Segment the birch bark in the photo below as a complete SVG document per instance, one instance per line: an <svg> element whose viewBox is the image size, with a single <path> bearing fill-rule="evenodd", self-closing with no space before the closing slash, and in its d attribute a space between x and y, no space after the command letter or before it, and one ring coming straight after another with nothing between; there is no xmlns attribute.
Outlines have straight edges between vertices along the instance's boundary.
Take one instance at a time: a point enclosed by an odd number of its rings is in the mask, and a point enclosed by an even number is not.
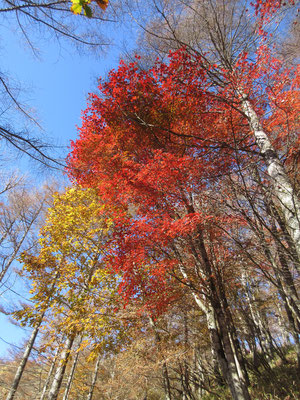
<svg viewBox="0 0 300 400"><path fill-rule="evenodd" d="M13 382L9 393L6 399L7 400L13 400L17 390L19 384L27 363L30 354L32 349L40 327L42 322L43 316L42 316L32 332L24 352L23 356L19 365Z"/></svg>
<svg viewBox="0 0 300 400"><path fill-rule="evenodd" d="M235 361L228 330L225 320L221 304L216 299L216 290L211 294L214 299L210 299L207 306L193 290L192 293L196 303L205 313L212 346L213 358L217 359L223 376L227 382L234 400L251 400L247 388L247 386L243 379L240 379ZM204 252L203 257L208 263L209 261L201 238L199 241L199 246L203 246L202 251ZM188 276L183 265L180 263L180 270L184 278L188 280ZM212 273L212 271L205 271L208 272Z"/></svg>
<svg viewBox="0 0 300 400"><path fill-rule="evenodd" d="M66 367L69 357L72 346L73 345L74 337L68 337L66 340L65 345L62 352L60 357L60 361L55 374L50 390L48 396L48 400L56 400L58 396L59 391L64 375Z"/></svg>
<svg viewBox="0 0 300 400"><path fill-rule="evenodd" d="M81 336L77 347L78 347L76 354L74 358L71 370L69 374L67 384L63 398L63 400L67 400L68 398L72 383L74 375L78 360L79 355L79 351L78 350L80 347L82 340L82 336Z"/></svg>
<svg viewBox="0 0 300 400"><path fill-rule="evenodd" d="M300 202L282 164L267 135L264 131L260 123L258 116L253 108L246 95L240 91L242 99L242 108L248 120L250 127L253 131L258 148L259 146L260 154L264 157L267 167L268 173L272 181L273 193L276 197L280 205L288 231L294 243L299 260L300 258Z"/></svg>
<svg viewBox="0 0 300 400"><path fill-rule="evenodd" d="M40 400L44 400L46 393L47 390L53 373L57 358L60 348L60 346L58 346L50 367L46 380L44 384L43 390L41 394Z"/></svg>
<svg viewBox="0 0 300 400"><path fill-rule="evenodd" d="M93 394L97 379L98 372L100 365L101 359L100 354L97 359L93 376L92 382L89 393L87 399L88 400L92 400Z"/></svg>

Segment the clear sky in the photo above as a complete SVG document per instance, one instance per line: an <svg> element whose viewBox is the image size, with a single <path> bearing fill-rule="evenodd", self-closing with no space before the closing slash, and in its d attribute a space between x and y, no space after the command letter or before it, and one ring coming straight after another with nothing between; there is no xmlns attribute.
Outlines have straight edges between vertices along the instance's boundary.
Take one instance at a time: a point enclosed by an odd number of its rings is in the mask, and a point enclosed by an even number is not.
<svg viewBox="0 0 300 400"><path fill-rule="evenodd" d="M2 24L0 28L0 45L1 71L7 73L15 86L21 85L22 89L20 99L28 104L35 110L35 114L44 131L39 133L46 137L51 136L56 144L66 146L77 137L76 125L80 125L80 118L81 110L85 109L87 94L96 89L96 79L101 76L105 76L110 69L117 67L123 39L121 30L111 30L107 32L108 36L117 38L117 44L108 48L103 56L96 58L91 55L78 54L73 44L63 42L61 47L54 41L42 42L40 49L40 59L36 58L31 51L14 31L14 26ZM25 334L23 330L12 325L4 315L0 313L0 357L7 355L8 343L20 344ZM16 302L18 298L12 291L6 291L2 296L1 304ZM19 281L11 288L27 297L27 291ZM20 163L21 173L26 173L25 163ZM34 171L28 171L29 174L34 174Z"/></svg>
<svg viewBox="0 0 300 400"><path fill-rule="evenodd" d="M20 83L22 90L20 97L22 101L30 105L36 113L38 119L47 134L52 136L62 144L68 144L70 140L76 137L75 125L80 123L80 110L85 107L87 93L96 88L96 78L104 75L113 67L117 66L120 49L120 44L108 47L105 53L97 58L90 54L79 54L74 45L69 42L63 41L60 45L53 40L48 42L42 41L39 59L35 57L29 47L19 35L14 34L13 30L6 27L0 26L0 44L1 70L7 72L16 84ZM117 35L109 31L108 36Z"/></svg>

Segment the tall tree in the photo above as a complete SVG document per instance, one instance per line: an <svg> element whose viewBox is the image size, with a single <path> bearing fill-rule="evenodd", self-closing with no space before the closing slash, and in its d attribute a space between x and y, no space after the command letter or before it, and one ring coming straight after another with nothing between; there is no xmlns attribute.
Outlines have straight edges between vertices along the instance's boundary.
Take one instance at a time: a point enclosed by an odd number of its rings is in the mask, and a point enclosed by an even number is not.
<svg viewBox="0 0 300 400"><path fill-rule="evenodd" d="M294 177L289 175L289 171L282 162L280 150L273 144L274 136L265 124L266 119L262 110L258 108L257 84L253 74L250 86L244 82L246 75L251 76L250 71L246 72L238 66L244 55L248 54L250 59L254 59L254 53L260 45L268 39L267 32L273 31L277 25L274 21L264 20L263 30L259 29L260 23L254 9L246 1L234 0L230 1L218 0L200 2L196 1L188 2L179 0L175 2L166 2L154 1L151 10L154 14L152 21L147 12L139 18L140 24L144 30L144 35L146 46L154 49L154 53L164 57L170 49L177 49L184 46L187 52L195 57L195 63L200 63L202 68L206 70L211 85L221 88L231 86L231 94L216 90L227 103L243 114L247 120L255 142L260 152L261 158L265 163L270 179L270 185L281 209L289 232L300 257L299 200L294 183ZM268 9L268 15L283 5L282 2L256 2L259 9ZM272 90L272 85L277 86L274 81L270 80L264 84ZM295 11L296 5L291 1L292 9L289 13ZM260 76L262 72L260 60L255 62L260 65ZM279 81L279 71L276 71L278 83ZM270 68L270 76L274 67ZM224 70L228 71L225 77ZM264 46L261 51L266 51Z"/></svg>
<svg viewBox="0 0 300 400"><path fill-rule="evenodd" d="M35 310L21 310L16 316L24 321L34 321L45 309L47 318L44 328L50 338L57 332L65 337L63 347L60 358L48 396L49 399L56 399L58 395L72 348L74 342L79 336L83 336L82 348L88 346L91 352L99 353L106 346L113 346L124 333L116 316L117 305L115 299L116 277L105 269L103 258L105 253L105 247L110 241L112 222L105 207L96 195L94 190L85 190L75 187L68 190L62 195L55 195L53 207L49 209L47 219L40 236L40 251L35 255L25 251L22 255L22 259L26 276L31 279L33 286L32 291ZM53 289L49 292L49 280L53 281Z"/></svg>
<svg viewBox="0 0 300 400"><path fill-rule="evenodd" d="M201 56L191 56L182 49L170 55L168 64L157 62L153 68L141 71L136 63L129 64L121 63L119 69L110 73L108 81L100 83L99 89L103 96L91 95L89 107L85 112L79 139L74 144L69 160L70 173L82 184L96 188L103 198L110 202L127 208L130 214L118 220L119 216L115 216L115 231L120 237L113 253L115 257L112 262L116 269L124 272L121 288L130 299L143 294L149 304L162 311L174 295L172 276L180 277L190 289L195 301L206 315L212 344L225 380L228 384L234 399L248 399L247 374L227 296L232 287L225 284L230 273L232 245L225 232L234 224L244 227L248 221L242 216L221 213L222 196L215 196L216 192L221 190L223 196L228 194L224 186L226 177L234 175L238 169L245 169L251 163L261 164L249 133L248 116L241 112L240 105L244 102L236 93L241 86L255 102L257 110L263 111L265 104L272 105L271 96L262 96L260 90L262 82L273 82L276 90L293 104L295 96L294 84L296 75L284 72L286 80L291 82L288 93L281 87L282 77L278 62L271 59L265 48L265 54L258 52L256 63L247 60L246 55L239 59L234 70L223 70L221 79L228 82L227 87L213 85ZM292 233L291 226L287 225L293 244L298 244ZM278 107L266 124L278 117ZM290 132L282 132L283 143L288 137ZM290 109L291 120L295 121L295 114Z"/></svg>

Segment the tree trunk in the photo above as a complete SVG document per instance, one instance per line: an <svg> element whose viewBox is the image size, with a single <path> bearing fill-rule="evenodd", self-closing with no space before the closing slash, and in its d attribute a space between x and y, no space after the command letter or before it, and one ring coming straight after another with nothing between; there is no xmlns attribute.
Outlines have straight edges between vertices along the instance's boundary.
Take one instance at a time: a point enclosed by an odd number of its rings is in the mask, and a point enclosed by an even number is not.
<svg viewBox="0 0 300 400"><path fill-rule="evenodd" d="M267 134L264 132L257 115L245 94L240 91L240 94L242 98L242 107L245 114L248 119L250 127L253 130L257 145L259 147L260 153L264 158L267 166L267 170L272 182L273 189L273 193L276 197L280 205L288 231L293 241L299 260L300 258L300 202L282 164L279 159L277 154L272 146Z"/></svg>
<svg viewBox="0 0 300 400"><path fill-rule="evenodd" d="M79 356L79 352L77 351L75 356L73 362L68 378L67 384L63 398L63 400L67 400L68 398L72 383ZM82 341L82 337L81 335L78 345L78 350Z"/></svg>
<svg viewBox="0 0 300 400"><path fill-rule="evenodd" d="M181 399L186 400L189 398L190 388L190 376L189 378L190 373L186 358L185 358L183 362L182 381L182 390L183 394ZM188 318L187 314L184 314L183 319L184 317L184 348L185 354L188 350L189 344L189 337L188 322Z"/></svg>
<svg viewBox="0 0 300 400"><path fill-rule="evenodd" d="M100 360L101 362L100 354L97 359L93 376L92 382L87 399L88 400L92 400L92 398L93 394L97 379L98 372L100 365Z"/></svg>
<svg viewBox="0 0 300 400"><path fill-rule="evenodd" d="M207 323L211 340L212 346L213 359L217 359L224 379L227 383L229 387L234 400L250 400L249 394L245 380L239 378L233 352L230 341L229 334L220 301L219 301L214 279L212 278L213 274L209 259L207 254L201 229L197 238L197 246L200 252L202 260L202 274L205 275L210 286L210 295L208 299L208 305L205 305L196 292L192 288L192 293L196 303L205 314L207 319ZM189 281L188 276L182 263L180 263L179 266L183 277ZM197 253L194 257L198 258Z"/></svg>
<svg viewBox="0 0 300 400"><path fill-rule="evenodd" d="M205 390L203 386L204 380L204 376L202 363L201 354L199 347L197 346L195 350L194 351L194 359L195 381L194 386L195 398L200 400L205 393Z"/></svg>
<svg viewBox="0 0 300 400"><path fill-rule="evenodd" d="M170 382L168 372L167 364L164 357L163 358L162 371L164 387L165 391L165 400L170 400L172 399ZM148 317L150 325L154 331L156 342L159 348L160 351L161 349L161 339L159 333L152 317L150 316Z"/></svg>
<svg viewBox="0 0 300 400"><path fill-rule="evenodd" d="M212 359L214 375L218 384L223 387L224 381L220 373L219 367L222 371L221 363L222 365L222 358L220 358L221 348L221 344L217 344L218 340L215 337L215 332L217 332L216 328L216 324L213 316L213 312L210 307L207 307L203 300L200 297L192 288L192 285L190 285L192 294L196 304L204 313L206 317L208 329L210 335L211 343ZM179 268L183 277L188 284L189 281L188 276L184 267L183 264L179 264Z"/></svg>
<svg viewBox="0 0 300 400"><path fill-rule="evenodd" d="M245 383L240 377L237 369L229 335L221 308L215 304L212 308L212 312L217 314L215 318L218 322L219 329L218 330L216 323L214 328L211 332L211 336L213 340L213 344L216 348L222 373L225 379L229 386L232 396L234 400L250 400L250 398L247 387Z"/></svg>
<svg viewBox="0 0 300 400"><path fill-rule="evenodd" d="M67 339L65 343L65 345L60 356L60 361L55 374L50 390L48 396L48 400L57 400L58 395L64 375L66 367L74 340L74 336L70 336L72 337L67 337Z"/></svg>
<svg viewBox="0 0 300 400"><path fill-rule="evenodd" d="M300 326L300 317L299 300L296 289L294 284L293 279L287 281L287 273L282 271L282 269L278 266L273 257L270 251L267 246L263 244L264 251L272 266L277 283L280 294L286 298L287 304L295 318L297 322L297 326ZM280 265L283 260L283 255L281 255L280 260ZM263 236L264 243L266 243ZM277 251L281 251L279 248Z"/></svg>
<svg viewBox="0 0 300 400"><path fill-rule="evenodd" d="M28 342L27 343L23 356L19 365L13 382L9 393L6 399L6 400L10 400L14 399L14 397L21 379L22 375L24 371L30 354L34 344L36 338L43 319L43 314L42 316L32 332Z"/></svg>
<svg viewBox="0 0 300 400"><path fill-rule="evenodd" d="M250 313L251 318L254 324L253 325L255 329L255 336L257 337L262 353L266 358L267 362L270 362L270 357L268 341L264 331L260 317L255 307L254 308L255 300L252 291L251 282L250 284L249 279L245 271L242 274L242 278L244 289L245 296L248 306Z"/></svg>
<svg viewBox="0 0 300 400"><path fill-rule="evenodd" d="M222 307L222 302L220 301L217 288L218 282L214 277L214 272L206 250L202 229L199 229L197 239L197 245L203 262L203 266L206 277L209 284L210 292L209 300L211 307L211 322L216 321L215 325L212 331L213 343L218 346L217 354L218 353L221 364L220 366L224 377L228 383L232 396L234 400L250 400L250 397L245 380L239 377L230 338L230 328ZM220 352L222 344L223 350L224 351Z"/></svg>
<svg viewBox="0 0 300 400"><path fill-rule="evenodd" d="M47 390L53 373L55 365L60 348L59 344L56 351L56 352L52 361L51 364L46 380L44 384L43 390L41 395L40 400L44 400L45 396Z"/></svg>
<svg viewBox="0 0 300 400"><path fill-rule="evenodd" d="M224 316L226 323L227 328L236 365L237 371L243 384L247 387L250 385L250 382L248 374L245 363L245 361L238 338L237 332L235 326L230 308L227 299L224 285L222 277L218 270L216 272L216 276L219 293L219 296L223 311Z"/></svg>
<svg viewBox="0 0 300 400"><path fill-rule="evenodd" d="M297 367L300 375L300 349L299 332L299 328L297 328L297 322L299 322L295 319L291 310L288 303L288 300L281 286L279 285L281 284L280 280L278 276L276 276L277 278L278 283L279 293L283 301L284 307L287 315L290 331L292 334L295 344L297 355Z"/></svg>

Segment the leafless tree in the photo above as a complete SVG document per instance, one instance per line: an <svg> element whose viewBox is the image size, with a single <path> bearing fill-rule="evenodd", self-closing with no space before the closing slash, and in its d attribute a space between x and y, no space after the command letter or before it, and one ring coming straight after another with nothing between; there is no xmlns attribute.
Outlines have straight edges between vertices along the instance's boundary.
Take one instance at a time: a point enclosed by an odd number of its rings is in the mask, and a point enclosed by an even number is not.
<svg viewBox="0 0 300 400"><path fill-rule="evenodd" d="M35 189L25 184L17 186L9 192L5 199L2 200L0 218L0 286L5 284L4 279L11 269L17 258L20 253L25 250L33 249L37 242L38 238L37 233L42 223L44 214L51 201L51 195L54 189L51 185L47 185L40 190Z"/></svg>

